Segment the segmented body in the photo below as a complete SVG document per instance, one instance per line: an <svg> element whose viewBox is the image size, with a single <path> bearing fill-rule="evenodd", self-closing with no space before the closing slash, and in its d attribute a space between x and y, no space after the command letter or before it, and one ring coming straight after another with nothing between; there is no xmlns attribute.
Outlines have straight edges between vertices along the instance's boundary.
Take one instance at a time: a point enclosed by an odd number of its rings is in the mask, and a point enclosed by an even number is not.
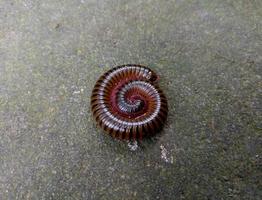
<svg viewBox="0 0 262 200"><path fill-rule="evenodd" d="M161 129L167 117L168 109L166 97L157 85L157 75L150 69L144 66L131 64L127 65L119 66L110 70L100 77L94 87L91 98L91 108L94 117L99 126L112 136L121 139L141 139L147 136L151 136Z"/></svg>

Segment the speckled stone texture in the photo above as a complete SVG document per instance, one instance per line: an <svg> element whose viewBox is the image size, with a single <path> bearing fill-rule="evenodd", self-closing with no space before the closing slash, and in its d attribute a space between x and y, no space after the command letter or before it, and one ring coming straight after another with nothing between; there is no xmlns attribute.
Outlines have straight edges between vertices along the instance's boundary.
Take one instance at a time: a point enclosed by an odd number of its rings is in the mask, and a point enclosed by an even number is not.
<svg viewBox="0 0 262 200"><path fill-rule="evenodd" d="M256 0L122 0L0 0L0 199L34 199L38 200L47 199L65 200L78 199L131 199L261 199L261 162L262 106L261 102L262 84L261 78L262 64L262 0ZM164 130L157 137L137 143L128 143L112 139L95 126L90 111L90 97L92 88L100 75L112 67L127 63L135 63L148 65L160 75L160 85L169 100L169 116Z"/></svg>

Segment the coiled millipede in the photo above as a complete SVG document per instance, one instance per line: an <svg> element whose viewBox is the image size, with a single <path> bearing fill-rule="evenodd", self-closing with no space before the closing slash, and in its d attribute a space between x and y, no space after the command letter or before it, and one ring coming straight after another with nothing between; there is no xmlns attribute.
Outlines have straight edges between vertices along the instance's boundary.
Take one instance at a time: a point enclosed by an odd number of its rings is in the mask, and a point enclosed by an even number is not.
<svg viewBox="0 0 262 200"><path fill-rule="evenodd" d="M145 137L153 135L162 129L167 117L168 110L167 99L157 85L158 76L149 68L141 65L131 64L116 67L110 70L100 77L96 83L92 92L91 101L91 107L93 115L98 125L109 134L113 137L121 139L132 140L141 139Z"/></svg>

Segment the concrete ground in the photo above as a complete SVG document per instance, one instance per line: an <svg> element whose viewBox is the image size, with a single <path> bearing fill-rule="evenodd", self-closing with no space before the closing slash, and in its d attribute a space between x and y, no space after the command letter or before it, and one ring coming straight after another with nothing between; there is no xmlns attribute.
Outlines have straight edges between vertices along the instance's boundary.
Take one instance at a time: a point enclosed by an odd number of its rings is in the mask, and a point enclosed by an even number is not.
<svg viewBox="0 0 262 200"><path fill-rule="evenodd" d="M261 166L262 102L261 98L262 86L261 78L262 58L262 0L256 0L129 0L0 0L0 199L126 199L262 199ZM90 94L97 78L104 72L114 66L127 63L134 63L148 65L160 75L160 85L169 100L169 116L164 130L156 137L138 143L129 143L112 139L95 126L90 111Z"/></svg>

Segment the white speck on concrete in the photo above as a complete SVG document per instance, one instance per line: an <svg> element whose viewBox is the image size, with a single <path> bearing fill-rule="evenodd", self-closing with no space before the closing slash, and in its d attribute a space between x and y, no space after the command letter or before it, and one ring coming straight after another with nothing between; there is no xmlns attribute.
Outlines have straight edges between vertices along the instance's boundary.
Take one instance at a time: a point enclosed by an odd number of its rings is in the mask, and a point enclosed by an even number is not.
<svg viewBox="0 0 262 200"><path fill-rule="evenodd" d="M73 94L80 94L82 92L80 91L74 91Z"/></svg>
<svg viewBox="0 0 262 200"><path fill-rule="evenodd" d="M170 163L173 164L173 156L170 156L170 158L168 158L168 152L166 148L165 149L164 145L161 144L160 146L161 152L161 159L163 159L166 163Z"/></svg>
<svg viewBox="0 0 262 200"><path fill-rule="evenodd" d="M133 141L135 142L128 142L128 146L131 151L136 151L138 147L138 145L137 141Z"/></svg>
<svg viewBox="0 0 262 200"><path fill-rule="evenodd" d="M79 94L84 92L84 89L82 88L79 90L77 90L73 91L73 94Z"/></svg>

